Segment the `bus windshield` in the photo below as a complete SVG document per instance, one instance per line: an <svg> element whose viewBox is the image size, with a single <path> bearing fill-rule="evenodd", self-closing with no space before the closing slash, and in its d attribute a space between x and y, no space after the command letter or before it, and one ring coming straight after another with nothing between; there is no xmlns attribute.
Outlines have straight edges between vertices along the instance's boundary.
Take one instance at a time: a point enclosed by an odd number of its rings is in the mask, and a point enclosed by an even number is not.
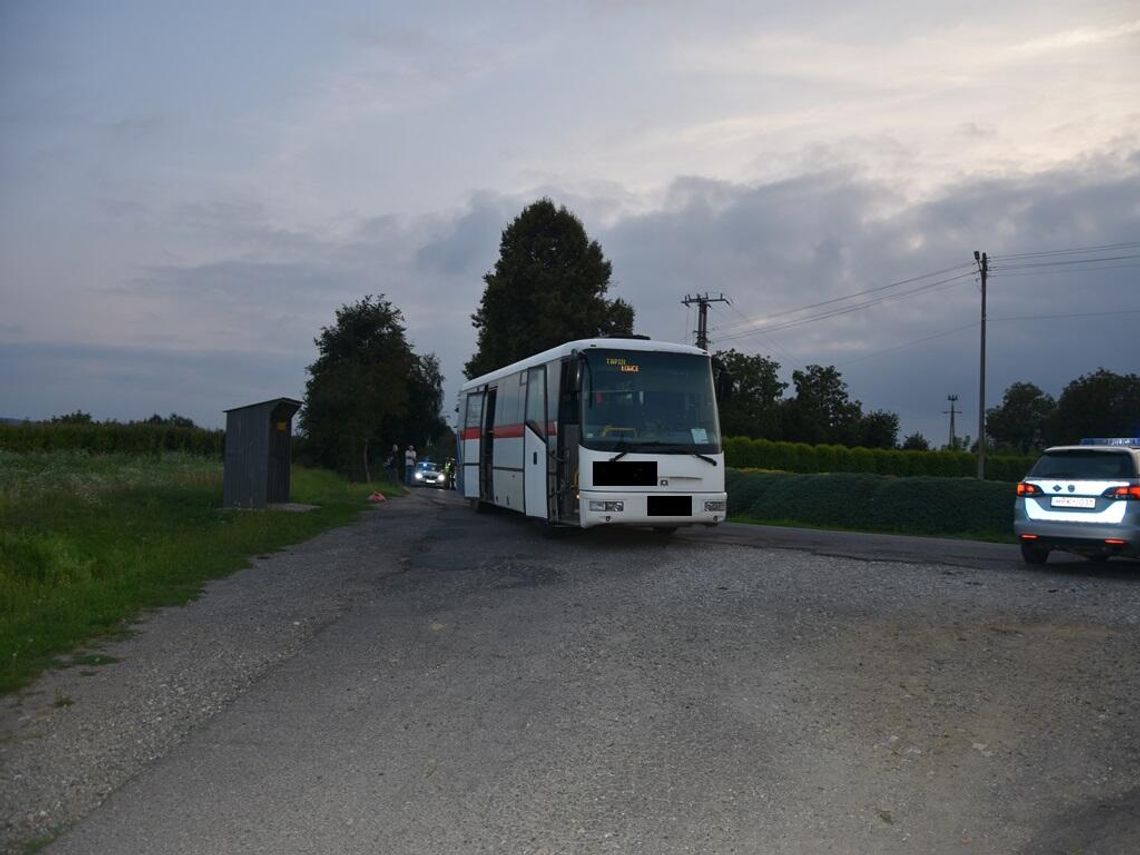
<svg viewBox="0 0 1140 855"><path fill-rule="evenodd" d="M581 442L586 448L631 452L716 453L721 450L718 417L709 357L692 354L654 351L590 349L582 354Z"/></svg>

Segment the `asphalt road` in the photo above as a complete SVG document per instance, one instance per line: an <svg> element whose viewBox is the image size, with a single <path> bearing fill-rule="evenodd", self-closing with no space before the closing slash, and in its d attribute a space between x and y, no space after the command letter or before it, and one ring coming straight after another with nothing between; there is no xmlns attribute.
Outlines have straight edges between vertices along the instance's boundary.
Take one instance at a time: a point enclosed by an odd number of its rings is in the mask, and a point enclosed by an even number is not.
<svg viewBox="0 0 1140 855"><path fill-rule="evenodd" d="M257 563L186 607L158 613L114 652L122 661L86 679L65 671L1 712L5 798L21 801L14 778L43 789L8 812L9 842L43 829L65 829L48 853L420 852L1140 852L1140 563L1064 561L1027 569L1012 546L731 526L664 537L646 532L593 531L552 537L514 515L476 515L448 494L422 492L369 513L359 524ZM74 702L62 707L48 702L62 690Z"/></svg>

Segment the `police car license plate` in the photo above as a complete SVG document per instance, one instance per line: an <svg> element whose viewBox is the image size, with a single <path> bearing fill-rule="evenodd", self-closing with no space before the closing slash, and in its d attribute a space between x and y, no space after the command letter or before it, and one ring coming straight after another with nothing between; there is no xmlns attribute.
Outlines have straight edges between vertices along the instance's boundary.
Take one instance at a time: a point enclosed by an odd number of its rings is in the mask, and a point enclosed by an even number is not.
<svg viewBox="0 0 1140 855"><path fill-rule="evenodd" d="M1057 496L1051 498L1051 507L1083 508L1087 509L1095 507L1096 502L1095 497L1085 497Z"/></svg>

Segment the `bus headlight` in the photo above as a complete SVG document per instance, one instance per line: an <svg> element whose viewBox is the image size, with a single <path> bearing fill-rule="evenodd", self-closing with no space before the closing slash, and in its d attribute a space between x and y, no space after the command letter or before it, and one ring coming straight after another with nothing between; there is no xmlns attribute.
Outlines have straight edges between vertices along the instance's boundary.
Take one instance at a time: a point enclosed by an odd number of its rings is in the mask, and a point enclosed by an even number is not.
<svg viewBox="0 0 1140 855"><path fill-rule="evenodd" d="M726 501L704 501L704 508L705 512L724 512L726 509Z"/></svg>
<svg viewBox="0 0 1140 855"><path fill-rule="evenodd" d="M592 512L624 512L624 501L603 501L589 500L589 510Z"/></svg>

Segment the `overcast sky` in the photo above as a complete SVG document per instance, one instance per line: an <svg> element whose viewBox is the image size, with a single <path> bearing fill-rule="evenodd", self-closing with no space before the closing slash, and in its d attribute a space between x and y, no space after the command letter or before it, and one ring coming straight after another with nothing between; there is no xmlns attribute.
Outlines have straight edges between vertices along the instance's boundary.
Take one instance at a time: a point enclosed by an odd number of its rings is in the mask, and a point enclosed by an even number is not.
<svg viewBox="0 0 1140 855"><path fill-rule="evenodd" d="M904 430L946 442L948 395L958 394L959 433L977 434L980 294L972 252L990 254L987 406L996 405L1008 384L1024 379L1057 396L1066 383L1096 368L1140 372L1140 9L1135 2L659 2L603 0L563 3L214 2L7 0L0 5L0 416L42 418L79 409L120 421L176 412L209 427L224 425L223 409L278 396L302 397L315 337L341 305L381 292L402 310L414 348L440 357L449 411L476 337L470 323L504 228L527 204L544 195L574 212L614 266L611 295L634 305L636 331L672 341L692 341L697 318L680 300L707 291L732 299L710 309L711 346L772 356L785 380L808 363L835 364L864 408L897 411Z"/></svg>

